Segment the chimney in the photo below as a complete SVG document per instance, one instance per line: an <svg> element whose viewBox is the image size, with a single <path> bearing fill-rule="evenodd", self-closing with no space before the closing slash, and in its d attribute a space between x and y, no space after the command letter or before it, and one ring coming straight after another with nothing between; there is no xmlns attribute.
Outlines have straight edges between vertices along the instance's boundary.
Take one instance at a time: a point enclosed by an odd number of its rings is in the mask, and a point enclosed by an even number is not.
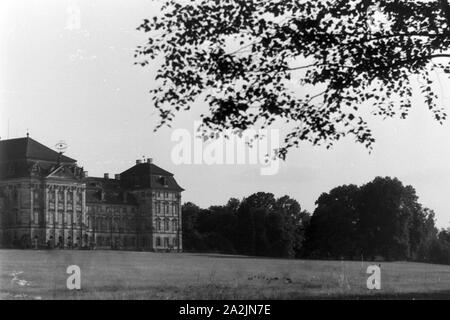
<svg viewBox="0 0 450 320"><path fill-rule="evenodd" d="M107 173L104 174L104 179L107 180L109 179L109 174Z"/></svg>
<svg viewBox="0 0 450 320"><path fill-rule="evenodd" d="M143 162L140 160L136 160L136 164L141 164Z"/></svg>
<svg viewBox="0 0 450 320"><path fill-rule="evenodd" d="M149 163L149 164L153 163L153 158L147 158L147 163Z"/></svg>
<svg viewBox="0 0 450 320"><path fill-rule="evenodd" d="M115 174L115 180L120 180L120 174Z"/></svg>
<svg viewBox="0 0 450 320"><path fill-rule="evenodd" d="M84 177L88 177L88 171L83 171L83 173Z"/></svg>

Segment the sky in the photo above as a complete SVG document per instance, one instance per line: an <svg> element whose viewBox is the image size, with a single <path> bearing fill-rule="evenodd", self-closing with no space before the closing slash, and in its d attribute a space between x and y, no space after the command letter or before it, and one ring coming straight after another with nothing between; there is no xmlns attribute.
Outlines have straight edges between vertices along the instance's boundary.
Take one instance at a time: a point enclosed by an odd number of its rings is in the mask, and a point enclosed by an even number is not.
<svg viewBox="0 0 450 320"><path fill-rule="evenodd" d="M172 127L153 132L159 120L148 91L155 86L154 75L158 67L157 61L146 68L134 65L134 48L145 43L146 35L136 30L142 20L158 13L159 1L133 0L1 0L0 6L0 139L23 137L29 132L32 138L50 147L63 140L68 144L67 155L75 159L93 176L113 175L124 171L135 163L136 159L153 158L154 163L175 174L178 183L185 188L182 201L191 201L203 207L224 204L231 197L242 198L258 191L272 192L278 197L286 194L298 200L302 207L312 212L320 194L342 184L364 184L379 176L396 177L415 188L422 204L435 210L438 227L449 227L450 218L450 120L443 125L438 125L416 91L412 111L407 120L368 118L376 140L372 153L349 138L344 139L329 150L304 143L297 149L292 149L275 175L261 175L260 164L177 164L173 159L172 153L178 142L173 139L175 132L194 132L195 121L199 119L201 103L192 106L193 111L179 114ZM450 107L449 81L439 76L438 87L442 107Z"/></svg>

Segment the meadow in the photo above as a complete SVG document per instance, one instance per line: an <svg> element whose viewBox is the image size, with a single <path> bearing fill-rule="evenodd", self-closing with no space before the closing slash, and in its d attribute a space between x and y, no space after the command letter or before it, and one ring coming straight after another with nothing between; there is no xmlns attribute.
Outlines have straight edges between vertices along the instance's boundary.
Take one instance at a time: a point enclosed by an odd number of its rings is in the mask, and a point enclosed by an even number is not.
<svg viewBox="0 0 450 320"><path fill-rule="evenodd" d="M381 265L381 290L368 290L366 283L369 276L366 272L368 266L375 263L358 261L324 261L277 259L213 254L136 252L114 251L68 251L0 250L0 299L348 299L416 299L441 298L445 299L450 297L450 266L403 262L386 262L376 263ZM81 290L67 290L66 281L69 276L66 272L68 265L78 265L81 270Z"/></svg>

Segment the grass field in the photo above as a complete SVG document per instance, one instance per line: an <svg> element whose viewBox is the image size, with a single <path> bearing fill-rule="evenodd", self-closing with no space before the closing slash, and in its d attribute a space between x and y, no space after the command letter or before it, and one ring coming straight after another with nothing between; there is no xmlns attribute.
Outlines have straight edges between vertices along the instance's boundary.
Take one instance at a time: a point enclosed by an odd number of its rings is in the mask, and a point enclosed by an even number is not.
<svg viewBox="0 0 450 320"><path fill-rule="evenodd" d="M0 250L0 299L284 299L341 298L450 298L450 266L401 262L381 263L381 291L369 291L366 286L367 276L366 272L367 266L374 263L363 262L290 260L206 254L192 254L104 251L44 251ZM67 275L66 270L69 265L78 265L81 269L81 290L68 290L66 286Z"/></svg>

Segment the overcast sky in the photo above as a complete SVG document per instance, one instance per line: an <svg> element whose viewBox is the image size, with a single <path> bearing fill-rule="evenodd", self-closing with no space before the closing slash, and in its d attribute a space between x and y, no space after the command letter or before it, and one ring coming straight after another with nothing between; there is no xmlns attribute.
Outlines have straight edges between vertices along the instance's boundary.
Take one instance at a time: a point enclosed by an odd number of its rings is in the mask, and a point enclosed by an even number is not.
<svg viewBox="0 0 450 320"><path fill-rule="evenodd" d="M304 144L298 149L292 149L286 161L281 164L278 174L262 177L259 165L175 165L171 159L171 151L176 144L171 139L172 130L168 129L152 132L158 120L148 92L154 85L153 78L157 65L144 68L133 65L133 49L145 41L145 35L135 30L141 21L158 13L158 1L131 0L121 1L102 0L69 1L65 0L1 0L0 5L0 135L2 139L24 137L28 128L31 137L51 147L62 139L69 144L67 155L76 159L91 175L101 176L105 173L120 173L144 156L153 158L156 164L174 173L180 185L186 189L182 199L205 207L214 204L223 204L231 197L241 198L257 191L273 192L277 197L287 194L297 199L303 208L312 211L319 195L339 185L352 183L360 185L378 176L394 176L416 188L421 203L435 210L439 227L448 227L450 220L450 123L441 126L435 122L419 97L415 99L413 111L407 120L370 120L377 141L372 154L349 138L339 143L331 150ZM199 112L195 111L179 115L173 127L192 131ZM439 83L442 106L450 108L450 83L442 77ZM79 27L72 19L78 8L80 13Z"/></svg>

